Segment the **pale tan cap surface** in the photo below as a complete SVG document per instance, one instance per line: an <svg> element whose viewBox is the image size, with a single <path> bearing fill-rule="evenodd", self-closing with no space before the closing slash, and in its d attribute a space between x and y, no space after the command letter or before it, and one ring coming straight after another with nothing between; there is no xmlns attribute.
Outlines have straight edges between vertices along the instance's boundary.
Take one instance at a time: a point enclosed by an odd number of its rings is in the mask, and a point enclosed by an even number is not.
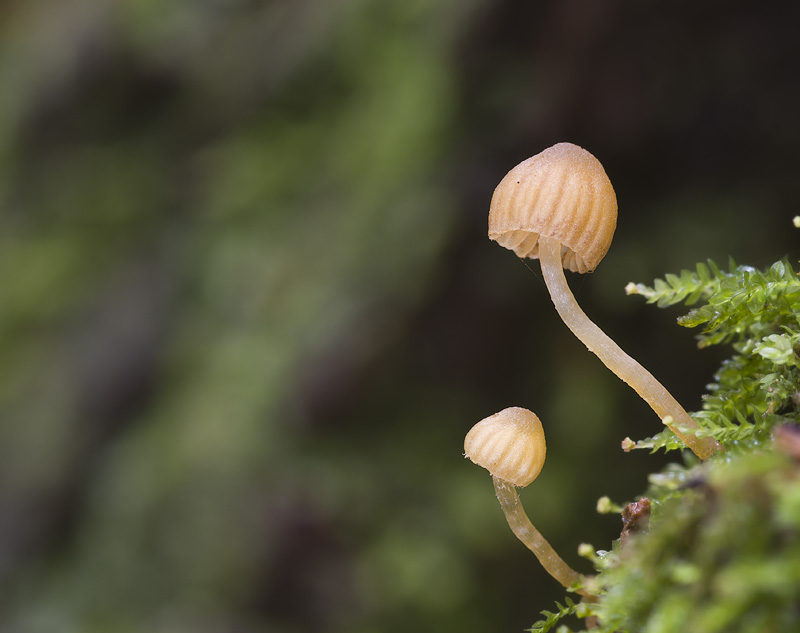
<svg viewBox="0 0 800 633"><path fill-rule="evenodd" d="M466 435L464 448L466 456L475 463L487 469L491 474L520 487L526 486L536 479L544 464L546 449L544 433L540 420L532 411L518 407L512 407L503 410L477 423Z"/></svg>
<svg viewBox="0 0 800 633"><path fill-rule="evenodd" d="M489 219L489 237L522 257L537 258L539 234L555 239L563 245L562 263L565 269L582 273L594 270L609 249L616 226L617 202L613 187L600 162L590 152L570 143L559 143L524 161L512 169L503 179L495 190L491 201Z"/></svg>

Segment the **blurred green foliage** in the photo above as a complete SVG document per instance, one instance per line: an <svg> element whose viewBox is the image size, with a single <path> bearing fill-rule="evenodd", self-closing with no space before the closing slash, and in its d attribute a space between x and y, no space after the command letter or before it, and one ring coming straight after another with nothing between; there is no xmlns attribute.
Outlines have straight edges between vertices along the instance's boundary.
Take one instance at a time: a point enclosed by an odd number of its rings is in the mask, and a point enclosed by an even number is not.
<svg viewBox="0 0 800 633"><path fill-rule="evenodd" d="M2 277L2 468L4 621L10 630L369 630L376 613L434 614L453 610L471 588L454 580L473 574L447 529L425 516L438 495L434 489L414 502L410 489L438 472L406 476L378 469L379 462L401 468L417 437L397 433L381 456L374 446L383 434L315 438L297 405L302 366L338 345L346 363L358 363L395 330L422 293L453 218L453 202L436 171L453 101L442 30L416 31L429 9L420 3L388 7L375 3L310 7L224 3L68 2L37 8L20 3L6 9L2 54L11 100L4 115ZM392 497L406 495L409 517L375 521L376 513L392 513ZM447 22L456 8L440 5L435 14ZM321 369L335 382L338 366ZM431 580L449 591L430 592Z"/></svg>
<svg viewBox="0 0 800 633"><path fill-rule="evenodd" d="M551 459L525 500L537 525L572 562L576 543L611 541L620 531L615 519L586 522L597 496L632 497L649 462L618 453L619 439L658 424L571 340L551 311L536 275L484 239L490 191L510 166L558 140L587 145L606 165L623 206L615 249L593 279L575 285L588 312L654 369L683 398L697 398L715 359L684 365L692 342L622 297L623 283L707 257L758 260L788 248L782 216L794 212L796 87L785 82L792 20L765 11L754 18L740 7L649 12L634 3L544 2L320 0L170 0L9 0L0 7L0 613L1 631L271 631L519 630L559 592L507 532L486 476L463 462L460 442L472 423L508 405L531 406L543 417Z"/></svg>

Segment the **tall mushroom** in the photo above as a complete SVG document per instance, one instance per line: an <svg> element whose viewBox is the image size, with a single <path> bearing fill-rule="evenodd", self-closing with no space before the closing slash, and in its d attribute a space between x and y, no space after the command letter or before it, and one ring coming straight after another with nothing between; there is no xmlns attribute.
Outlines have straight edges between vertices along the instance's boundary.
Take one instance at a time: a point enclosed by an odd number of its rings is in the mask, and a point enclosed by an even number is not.
<svg viewBox="0 0 800 633"><path fill-rule="evenodd" d="M613 372L636 391L669 427L700 459L706 459L722 448L713 437L698 437L695 433L700 427L658 380L625 352L581 311L567 283L563 268L579 273L592 272L609 250L616 224L617 204L615 192L600 162L586 150L569 143L559 143L520 163L507 174L494 191L489 212L489 237L522 258L539 258L545 283L558 313L570 330Z"/></svg>
<svg viewBox="0 0 800 633"><path fill-rule="evenodd" d="M518 407L510 407L480 421L467 433L464 446L466 457L489 471L493 478L496 494L510 527L516 536L531 550L548 573L565 587L569 587L580 581L581 576L562 559L533 525L524 511L515 487L525 487L535 480L542 468L545 460L546 447L543 429L539 418L531 411ZM584 590L578 592L586 595Z"/></svg>

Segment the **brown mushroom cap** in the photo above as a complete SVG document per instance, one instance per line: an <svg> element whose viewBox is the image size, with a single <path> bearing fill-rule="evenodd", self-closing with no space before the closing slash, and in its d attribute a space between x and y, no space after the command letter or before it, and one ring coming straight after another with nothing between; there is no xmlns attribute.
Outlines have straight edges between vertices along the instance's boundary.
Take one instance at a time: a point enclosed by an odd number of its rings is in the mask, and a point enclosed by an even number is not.
<svg viewBox="0 0 800 633"><path fill-rule="evenodd" d="M542 235L555 239L563 245L562 260L563 267L572 271L582 273L594 270L609 249L616 225L617 211L616 196L610 181L600 162L590 152L570 143L559 143L524 161L512 169L503 179L495 190L491 201L489 219L489 238L522 257L538 258L538 237Z"/></svg>
<svg viewBox="0 0 800 633"><path fill-rule="evenodd" d="M544 433L540 420L532 411L518 407L512 407L503 410L477 423L466 435L464 448L466 456L475 463L487 469L491 474L516 486L524 487L536 479L544 464L546 449Z"/></svg>

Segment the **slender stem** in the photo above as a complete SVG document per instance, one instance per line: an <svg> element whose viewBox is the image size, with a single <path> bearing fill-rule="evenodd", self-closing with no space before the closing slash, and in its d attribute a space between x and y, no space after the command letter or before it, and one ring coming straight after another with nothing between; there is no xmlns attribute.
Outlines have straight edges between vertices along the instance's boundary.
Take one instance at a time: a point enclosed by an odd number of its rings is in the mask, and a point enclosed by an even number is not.
<svg viewBox="0 0 800 633"><path fill-rule="evenodd" d="M527 516L522 505L514 485L498 477L493 476L494 485L496 494L511 529L518 538L531 550L548 573L565 587L569 587L581 579L580 574L571 568L555 551L533 525ZM581 595L589 595L581 590Z"/></svg>
<svg viewBox="0 0 800 633"><path fill-rule="evenodd" d="M702 460L723 449L713 437L698 437L690 431L697 430L699 426L658 380L636 361L624 352L620 347L586 316L577 303L567 283L563 270L561 258L561 244L550 238L539 236L539 253L542 271L547 287L557 311L570 330L613 372L636 391L650 406L663 421L670 416L673 421L667 425ZM689 429L688 434L680 429Z"/></svg>

